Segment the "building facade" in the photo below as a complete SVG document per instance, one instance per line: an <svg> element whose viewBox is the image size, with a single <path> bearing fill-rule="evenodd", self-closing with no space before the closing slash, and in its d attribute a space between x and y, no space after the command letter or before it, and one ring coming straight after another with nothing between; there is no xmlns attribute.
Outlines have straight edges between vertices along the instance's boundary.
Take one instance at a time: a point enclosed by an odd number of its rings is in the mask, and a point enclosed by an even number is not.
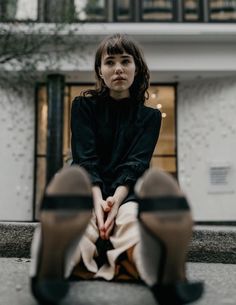
<svg viewBox="0 0 236 305"><path fill-rule="evenodd" d="M10 26L36 37L43 33L38 31L38 26L42 27L45 35L51 35L48 29L63 21L63 28L59 35L63 35L78 42L78 47L73 49L68 56L58 60L56 65L47 70L47 66L42 63L37 67L39 77L32 86L23 87L20 94L2 83L0 89L0 137L1 141L0 160L0 198L1 206L0 219L7 221L34 221L37 217L37 210L47 179L47 169L58 157L65 167L70 156L70 109L72 100L82 90L94 85L93 63L96 46L101 39L110 34L119 32L128 34L140 44L144 52L151 74L148 106L161 109L163 120L160 137L151 162L151 166L156 166L169 172L176 177L191 203L195 220L215 222L236 221L236 161L234 157L234 148L236 148L236 122L234 118L236 111L236 2L216 0L157 1L79 0L56 1L55 9L55 1L37 0L32 1L22 0L10 1L6 0L0 3L0 28L5 29ZM61 125L61 141L62 149L53 154L48 148L49 144L55 147L53 140L53 130L58 137L54 127ZM50 111L50 106L61 120L58 124L55 120L55 126L49 126L55 116ZM9 75L16 73L5 65ZM46 73L48 77L40 79L40 74Z"/></svg>

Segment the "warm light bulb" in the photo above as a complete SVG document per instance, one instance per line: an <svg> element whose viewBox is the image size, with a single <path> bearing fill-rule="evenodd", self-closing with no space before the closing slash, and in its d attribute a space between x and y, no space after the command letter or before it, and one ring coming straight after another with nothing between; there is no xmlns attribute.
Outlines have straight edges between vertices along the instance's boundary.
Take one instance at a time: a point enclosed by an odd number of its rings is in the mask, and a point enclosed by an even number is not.
<svg viewBox="0 0 236 305"><path fill-rule="evenodd" d="M164 118L168 115L167 114L163 112L162 115L163 119Z"/></svg>
<svg viewBox="0 0 236 305"><path fill-rule="evenodd" d="M156 98L156 94L154 93L152 93L151 96L152 99L155 99Z"/></svg>
<svg viewBox="0 0 236 305"><path fill-rule="evenodd" d="M161 109L162 108L162 104L157 104L156 107L157 109Z"/></svg>

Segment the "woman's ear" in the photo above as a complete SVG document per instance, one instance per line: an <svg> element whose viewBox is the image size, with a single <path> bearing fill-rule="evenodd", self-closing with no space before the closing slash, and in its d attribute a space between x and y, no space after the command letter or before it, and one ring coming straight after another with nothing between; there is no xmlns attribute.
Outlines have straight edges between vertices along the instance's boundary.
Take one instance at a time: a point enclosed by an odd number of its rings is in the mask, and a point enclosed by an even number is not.
<svg viewBox="0 0 236 305"><path fill-rule="evenodd" d="M101 72L101 69L99 67L99 75L102 79L103 77L103 76Z"/></svg>

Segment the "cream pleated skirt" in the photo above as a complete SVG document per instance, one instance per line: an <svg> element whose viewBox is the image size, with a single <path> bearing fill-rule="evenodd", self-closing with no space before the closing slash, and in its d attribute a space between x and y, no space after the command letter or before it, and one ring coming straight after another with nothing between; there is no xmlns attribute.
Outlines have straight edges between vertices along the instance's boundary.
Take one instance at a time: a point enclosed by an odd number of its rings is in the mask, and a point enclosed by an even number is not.
<svg viewBox="0 0 236 305"><path fill-rule="evenodd" d="M79 243L77 245L73 255L70 260L70 269L68 275L81 276L86 269L88 277L86 278L102 278L106 280L112 280L117 272L117 259L124 253L128 253L129 249L134 250L135 246L139 244L140 239L137 216L138 206L136 202L130 201L120 206L115 221L113 232L110 238L110 243L112 244L112 248L106 252L106 261L102 266L98 267L96 260L98 256L98 250L96 244L99 237L99 233L96 222L96 217L94 212L85 232ZM132 269L132 260L126 265L127 269ZM136 274L138 269L133 270L133 276L137 278ZM135 269L135 264L133 264L134 269Z"/></svg>

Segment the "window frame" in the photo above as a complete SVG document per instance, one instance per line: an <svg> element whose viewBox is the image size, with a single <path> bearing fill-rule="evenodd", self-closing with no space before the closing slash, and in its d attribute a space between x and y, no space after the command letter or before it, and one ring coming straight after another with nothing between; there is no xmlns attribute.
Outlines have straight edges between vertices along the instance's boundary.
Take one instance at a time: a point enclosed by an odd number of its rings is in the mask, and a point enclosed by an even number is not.
<svg viewBox="0 0 236 305"><path fill-rule="evenodd" d="M119 20L118 17L118 1L120 0L114 0L113 5L113 13L114 19L113 21L117 23L134 22L135 20L135 4L133 0L129 0L129 8L130 12L129 16L129 20Z"/></svg>
<svg viewBox="0 0 236 305"><path fill-rule="evenodd" d="M207 1L207 9L208 23L236 23L236 17L235 20L214 20L214 19L212 20L210 16L211 14L210 4L211 0ZM235 7L235 13L236 11L236 5Z"/></svg>
<svg viewBox="0 0 236 305"><path fill-rule="evenodd" d="M149 19L147 20L143 18L143 1L141 0L139 0L139 14L140 22L153 23L174 23L178 22L178 1L174 1L173 3L173 7L172 11L173 15L173 19L171 20L165 20L153 19Z"/></svg>
<svg viewBox="0 0 236 305"><path fill-rule="evenodd" d="M4 14L3 10L4 12L4 9L2 9L4 6L4 4L6 9L7 5L7 1L9 0L4 0L2 3L0 0L0 24L1 22L6 23L11 23L15 22L20 23L36 23L40 21L39 16L39 8L40 2L43 0L37 0L37 18L35 19L26 19L8 18L5 19L5 18L2 16L7 13L6 10ZM17 3L18 0L15 2Z"/></svg>
<svg viewBox="0 0 236 305"><path fill-rule="evenodd" d="M178 136L177 138L178 133L177 126L178 126L177 121L178 119L177 114L178 97L177 92L178 82L164 82L166 83L158 82L152 82L151 80L149 87L154 86L165 87L169 87L169 86L173 87L174 91L174 114L175 120L174 124L175 132L175 150L174 154L161 154L157 153L155 156L154 154L152 155L158 158L159 157L175 157L175 164L176 172L174 176L177 180L177 182L179 178L178 163Z"/></svg>
<svg viewBox="0 0 236 305"><path fill-rule="evenodd" d="M185 17L185 13L184 15L185 9L185 5L184 0L182 0L181 6L182 12L182 22L185 23L199 23L204 22L204 6L203 1L205 0L198 0L199 4L199 15L197 20L187 20Z"/></svg>
<svg viewBox="0 0 236 305"><path fill-rule="evenodd" d="M94 19L84 20L80 20L75 17L74 22L77 23L85 23L83 24L90 23L109 23L109 6L108 1L110 0L104 0L105 5L104 6L104 18L99 20Z"/></svg>

